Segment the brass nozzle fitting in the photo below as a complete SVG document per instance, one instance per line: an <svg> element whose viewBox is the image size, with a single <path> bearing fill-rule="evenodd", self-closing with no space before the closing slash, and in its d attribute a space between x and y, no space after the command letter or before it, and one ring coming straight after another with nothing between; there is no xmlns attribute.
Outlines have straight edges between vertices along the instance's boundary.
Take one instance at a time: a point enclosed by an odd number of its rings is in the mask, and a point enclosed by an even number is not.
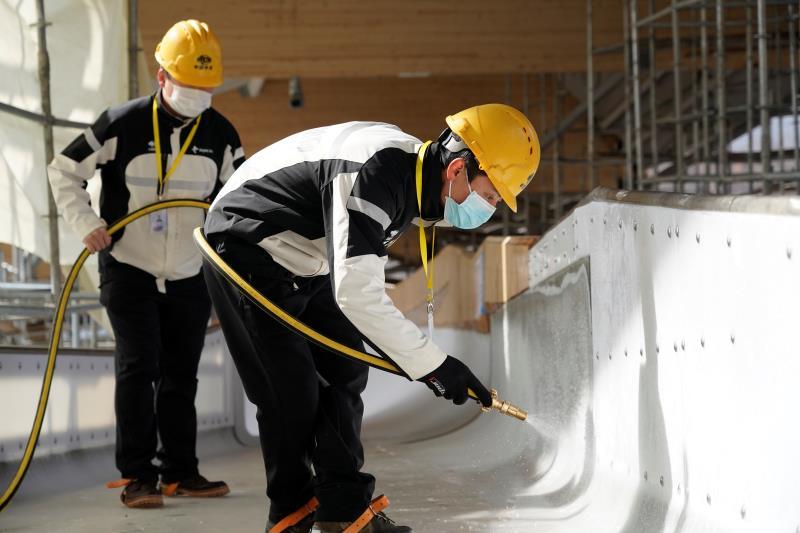
<svg viewBox="0 0 800 533"><path fill-rule="evenodd" d="M494 410L500 413L517 419L523 421L527 420L528 413L524 410L508 402L499 399L497 391L491 388L492 406L490 407L482 407L482 411L487 412Z"/></svg>

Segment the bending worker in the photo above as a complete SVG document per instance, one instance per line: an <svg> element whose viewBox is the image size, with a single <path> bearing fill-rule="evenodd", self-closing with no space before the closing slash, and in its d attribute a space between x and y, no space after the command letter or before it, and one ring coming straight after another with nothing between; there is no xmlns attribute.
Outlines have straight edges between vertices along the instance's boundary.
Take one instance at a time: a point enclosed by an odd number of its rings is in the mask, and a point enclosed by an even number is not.
<svg viewBox="0 0 800 533"><path fill-rule="evenodd" d="M127 507L155 507L163 504L161 487L166 493L193 496L222 496L230 491L224 482L210 482L199 474L196 453L197 420L195 406L198 365L210 312L210 301L201 272L201 258L192 241L191 231L203 223L204 213L200 209L160 211L132 223L110 238L106 224L159 199L183 198L211 200L244 159L238 133L222 115L210 107L213 89L223 82L220 44L205 23L187 19L172 26L156 49L159 89L152 95L132 100L107 110L53 160L49 167L53 194L65 220L91 252L99 252L101 300L106 309L116 339L115 360L116 464L124 480L109 486L124 486L120 499ZM102 191L98 216L90 206L85 184L100 169ZM156 457L161 461L158 468L152 463Z"/></svg>
<svg viewBox="0 0 800 533"><path fill-rule="evenodd" d="M353 122L300 132L259 151L235 172L210 208L205 226L207 239L218 254L259 292L298 320L349 347L362 350L364 340L399 367L409 379L423 381L438 395L463 405L471 387L484 406L491 406L491 394L463 363L442 351L394 306L383 289L388 245L413 222L427 226L442 219L459 228L474 228L489 220L501 200L516 210L516 196L526 187L539 163L539 143L530 121L516 109L498 103L470 108L447 118L448 127L436 143L424 144L389 123ZM229 347L248 396L256 407L270 503L267 529L273 533L321 531L410 532L410 528L393 524L380 510L389 502L383 498L372 499L375 477L360 471L364 460L360 434L363 406L360 396L366 385L369 367L332 355L281 326L240 294L206 262L203 271Z"/></svg>

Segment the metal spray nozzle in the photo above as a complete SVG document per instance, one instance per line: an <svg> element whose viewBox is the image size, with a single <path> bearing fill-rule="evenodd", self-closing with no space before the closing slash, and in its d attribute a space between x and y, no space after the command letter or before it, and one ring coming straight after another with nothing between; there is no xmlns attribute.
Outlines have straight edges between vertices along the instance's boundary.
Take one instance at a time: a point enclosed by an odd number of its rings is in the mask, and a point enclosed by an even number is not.
<svg viewBox="0 0 800 533"><path fill-rule="evenodd" d="M499 399L497 391L491 388L492 406L490 407L482 407L482 411L487 412L493 410L505 415L523 421L527 420L528 412L508 402Z"/></svg>

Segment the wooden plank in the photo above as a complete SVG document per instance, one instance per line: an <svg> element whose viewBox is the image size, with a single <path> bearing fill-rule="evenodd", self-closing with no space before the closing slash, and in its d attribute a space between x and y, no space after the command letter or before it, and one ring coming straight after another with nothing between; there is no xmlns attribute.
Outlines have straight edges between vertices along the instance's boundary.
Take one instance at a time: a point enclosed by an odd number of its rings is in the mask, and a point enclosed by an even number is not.
<svg viewBox="0 0 800 533"><path fill-rule="evenodd" d="M143 50L155 68L151 53L171 23L191 16L209 22L222 41L226 74L230 77L288 78L293 75L334 78L389 76L412 72L439 74L580 71L585 68L586 0L506 0L490 3L480 0L462 0L456 4L415 0L375 0L367 3L362 0L290 0L266 2L253 0L230 0L223 2L208 0L139 0L139 16ZM598 45L621 41L621 14L619 0L595 0L594 34ZM620 68L612 59L598 58L595 68Z"/></svg>

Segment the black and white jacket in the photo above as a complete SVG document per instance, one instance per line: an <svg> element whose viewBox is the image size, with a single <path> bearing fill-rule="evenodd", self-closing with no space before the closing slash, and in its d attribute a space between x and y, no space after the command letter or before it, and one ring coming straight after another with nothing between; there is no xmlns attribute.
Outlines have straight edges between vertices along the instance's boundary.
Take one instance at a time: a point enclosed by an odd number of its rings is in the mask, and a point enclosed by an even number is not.
<svg viewBox="0 0 800 533"><path fill-rule="evenodd" d="M74 232L81 238L133 211L158 200L158 182L152 120L152 98L159 98L158 118L162 157L162 170L166 173L192 128L195 119L183 121L164 111L159 93L133 100L104 111L95 122L54 158L49 167L49 176L55 200L64 219ZM193 229L203 224L204 214L200 209L172 209L167 214L166 231L153 232L148 217L141 218L114 235L110 252L114 259L152 274L163 288L163 280L177 280L197 275L201 266L201 258L191 236ZM244 160L244 154L237 132L227 119L212 108L204 111L193 141L167 183L163 198L212 199L222 186ZM92 209L86 183L94 174L99 168L102 184L99 217Z"/></svg>
<svg viewBox="0 0 800 533"><path fill-rule="evenodd" d="M421 141L387 123L352 122L300 132L258 152L238 169L221 190L209 211L205 226L206 234L228 233L264 248L280 266L299 276L330 275L335 299L345 315L374 345L387 355L413 380L424 376L442 363L447 355L439 348L395 307L385 292L384 268L387 260L387 246L419 216L415 179L416 160ZM423 223L441 220L443 213L440 198L442 168L433 145L425 159L423 170Z"/></svg>

